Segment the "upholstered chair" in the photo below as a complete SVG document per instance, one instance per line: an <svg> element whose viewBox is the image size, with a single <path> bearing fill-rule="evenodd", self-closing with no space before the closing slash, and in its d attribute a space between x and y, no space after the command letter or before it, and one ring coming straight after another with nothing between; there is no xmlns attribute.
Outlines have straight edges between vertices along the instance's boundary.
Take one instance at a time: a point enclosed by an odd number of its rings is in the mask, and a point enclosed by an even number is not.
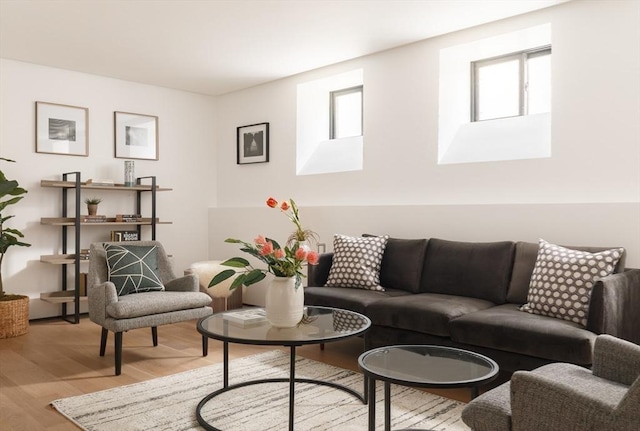
<svg viewBox="0 0 640 431"><path fill-rule="evenodd" d="M209 306L211 299L208 295L199 291L198 278L194 275L189 275L178 278L173 271L171 263L161 243L154 241L129 241L121 242L93 243L90 247L90 259L87 283L90 320L102 327L100 350L100 357L105 355L108 331L115 333L115 374L120 376L122 365L122 334L129 330L148 327L152 329L152 341L154 346L158 345L157 326L196 319L212 314L212 310ZM208 354L208 339L203 336L202 341L203 357Z"/></svg>
<svg viewBox="0 0 640 431"><path fill-rule="evenodd" d="M473 399L462 412L462 420L474 431L640 431L640 346L608 335L599 335L595 340L592 370L568 363L555 363L543 366L532 371L516 371L510 381Z"/></svg>

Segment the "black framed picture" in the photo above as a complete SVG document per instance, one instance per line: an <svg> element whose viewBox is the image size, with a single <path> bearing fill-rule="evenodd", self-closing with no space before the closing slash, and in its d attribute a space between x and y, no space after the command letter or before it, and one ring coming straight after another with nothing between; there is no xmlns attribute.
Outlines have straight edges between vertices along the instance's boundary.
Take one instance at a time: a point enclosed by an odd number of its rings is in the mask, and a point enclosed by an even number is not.
<svg viewBox="0 0 640 431"><path fill-rule="evenodd" d="M88 156L88 108L37 101L36 106L36 153L43 153L80 156Z"/></svg>
<svg viewBox="0 0 640 431"><path fill-rule="evenodd" d="M261 163L269 161L269 123L260 123L256 124L243 126L237 128L237 164L242 164Z"/></svg>

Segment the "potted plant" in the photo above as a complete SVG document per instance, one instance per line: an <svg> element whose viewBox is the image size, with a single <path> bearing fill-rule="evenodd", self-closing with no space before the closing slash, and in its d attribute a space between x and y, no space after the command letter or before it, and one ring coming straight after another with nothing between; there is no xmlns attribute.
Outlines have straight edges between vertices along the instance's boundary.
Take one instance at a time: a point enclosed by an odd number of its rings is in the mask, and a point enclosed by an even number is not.
<svg viewBox="0 0 640 431"><path fill-rule="evenodd" d="M27 191L19 186L17 181L13 180L8 180L0 169L0 338L7 338L25 334L28 330L29 304L29 296L8 294L4 292L2 278L2 262L5 254L11 246L30 246L30 244L20 241L24 236L19 230L11 228L6 228L4 225L7 220L15 216L3 216L2 213L7 206L15 204L23 198ZM0 157L0 160L8 162L16 162L12 160Z"/></svg>
<svg viewBox="0 0 640 431"><path fill-rule="evenodd" d="M95 197L91 197L93 198L89 198L85 199L85 203L87 204L88 214L91 215L95 215L97 214L98 204L101 203L102 199Z"/></svg>

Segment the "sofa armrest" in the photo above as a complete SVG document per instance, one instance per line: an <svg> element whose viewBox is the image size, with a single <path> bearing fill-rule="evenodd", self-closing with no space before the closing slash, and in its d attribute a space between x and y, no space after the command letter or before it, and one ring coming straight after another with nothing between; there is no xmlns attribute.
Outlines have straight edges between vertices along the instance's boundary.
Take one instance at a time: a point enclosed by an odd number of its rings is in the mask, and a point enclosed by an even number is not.
<svg viewBox="0 0 640 431"><path fill-rule="evenodd" d="M601 335L596 338L594 349L592 372L596 376L626 385L630 385L640 377L640 346L608 335Z"/></svg>
<svg viewBox="0 0 640 431"><path fill-rule="evenodd" d="M193 273L180 277L176 278L166 283L165 284L165 290L169 291L190 292L199 292L199 279L197 275Z"/></svg>
<svg viewBox="0 0 640 431"><path fill-rule="evenodd" d="M615 410L613 406L601 400L602 394L579 388L575 388L554 380L550 377L525 371L517 371L511 377L511 417L514 431L570 430L605 429L594 427L594 424L601 424L612 417Z"/></svg>
<svg viewBox="0 0 640 431"><path fill-rule="evenodd" d="M118 301L118 295L114 284L108 281L103 283L93 285L88 288L88 296L89 316L91 321L100 325L102 325L106 320L107 314L106 310L107 306Z"/></svg>
<svg viewBox="0 0 640 431"><path fill-rule="evenodd" d="M610 275L599 280L595 283L592 291L587 328L597 334L607 334L640 344L640 269L629 269L623 272Z"/></svg>
<svg viewBox="0 0 640 431"><path fill-rule="evenodd" d="M314 287L320 287L325 285L328 278L329 272L331 267L333 256L333 252L326 253L320 254L318 264L316 265L308 265L307 286Z"/></svg>

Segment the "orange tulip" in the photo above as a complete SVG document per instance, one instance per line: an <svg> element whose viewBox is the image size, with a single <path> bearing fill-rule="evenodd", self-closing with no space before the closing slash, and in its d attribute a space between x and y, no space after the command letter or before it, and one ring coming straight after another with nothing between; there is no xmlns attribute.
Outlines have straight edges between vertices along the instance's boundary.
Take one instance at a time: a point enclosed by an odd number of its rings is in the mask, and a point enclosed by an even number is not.
<svg viewBox="0 0 640 431"><path fill-rule="evenodd" d="M269 197L266 202L267 205L272 208L276 208L278 205L278 201L272 197Z"/></svg>

